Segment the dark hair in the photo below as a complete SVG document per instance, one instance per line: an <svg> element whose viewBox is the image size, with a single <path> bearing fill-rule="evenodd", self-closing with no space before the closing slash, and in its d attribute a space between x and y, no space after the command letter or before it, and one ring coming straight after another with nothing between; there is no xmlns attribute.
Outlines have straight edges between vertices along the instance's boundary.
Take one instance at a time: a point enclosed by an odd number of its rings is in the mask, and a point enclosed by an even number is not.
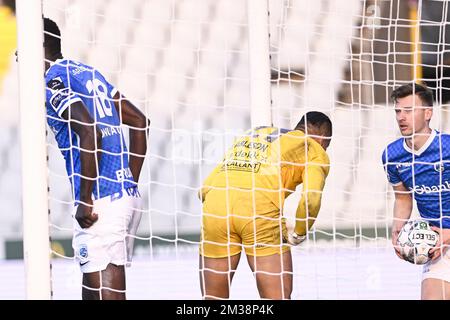
<svg viewBox="0 0 450 320"><path fill-rule="evenodd" d="M424 85L415 83L403 85L394 90L391 94L391 98L394 103L398 103L398 99L406 97L414 94L419 96L419 97L424 104L431 107L433 106L433 93L429 88Z"/></svg>
<svg viewBox="0 0 450 320"><path fill-rule="evenodd" d="M314 111L308 112L301 118L301 120L300 121L294 129L298 129L303 130L309 126L312 126L316 128L322 128L322 126L326 126L323 128L327 131L323 133L327 136L330 137L332 136L332 123L328 116L321 112Z"/></svg>
<svg viewBox="0 0 450 320"><path fill-rule="evenodd" d="M49 48L51 53L56 54L62 53L61 52L61 34L58 26L55 22L48 18L44 18L44 47Z"/></svg>
<svg viewBox="0 0 450 320"><path fill-rule="evenodd" d="M14 15L16 11L16 7L15 0L3 0L3 5L5 5L5 6L10 8L14 13Z"/></svg>

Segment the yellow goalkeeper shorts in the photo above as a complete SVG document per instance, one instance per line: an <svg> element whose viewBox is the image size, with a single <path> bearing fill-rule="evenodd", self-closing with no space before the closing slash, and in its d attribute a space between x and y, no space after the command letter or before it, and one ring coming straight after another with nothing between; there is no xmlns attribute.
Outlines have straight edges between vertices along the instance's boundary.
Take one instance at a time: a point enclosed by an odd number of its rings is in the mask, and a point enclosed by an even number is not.
<svg viewBox="0 0 450 320"><path fill-rule="evenodd" d="M239 254L243 247L247 255L256 256L267 256L275 254L281 254L289 250L289 246L283 242L283 235L287 235L284 217L280 217L280 210L259 191L251 191L223 190L215 189L208 192L203 204L203 211L200 250L201 255L212 258L221 258Z"/></svg>

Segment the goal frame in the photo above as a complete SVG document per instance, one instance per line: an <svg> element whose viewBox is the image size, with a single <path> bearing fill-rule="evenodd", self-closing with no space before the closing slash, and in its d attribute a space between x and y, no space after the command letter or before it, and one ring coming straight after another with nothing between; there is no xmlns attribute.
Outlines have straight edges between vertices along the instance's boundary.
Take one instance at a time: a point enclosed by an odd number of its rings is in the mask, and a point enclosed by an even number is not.
<svg viewBox="0 0 450 320"><path fill-rule="evenodd" d="M26 299L32 299L47 300L51 298L50 244L49 235L48 198L46 133L45 93L44 80L44 65L42 1L25 1L16 1L18 44L18 58L20 122L22 181L23 227L23 245L26 285Z"/></svg>

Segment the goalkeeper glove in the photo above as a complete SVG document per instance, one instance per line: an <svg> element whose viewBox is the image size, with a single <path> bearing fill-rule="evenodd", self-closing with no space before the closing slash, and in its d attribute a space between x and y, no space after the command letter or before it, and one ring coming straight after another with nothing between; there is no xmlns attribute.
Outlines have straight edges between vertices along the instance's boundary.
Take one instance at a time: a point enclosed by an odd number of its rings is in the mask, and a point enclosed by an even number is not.
<svg viewBox="0 0 450 320"><path fill-rule="evenodd" d="M296 246L298 245L306 239L306 235L301 236L294 232L290 232L289 234L288 232L288 240L287 238L288 243L294 246Z"/></svg>

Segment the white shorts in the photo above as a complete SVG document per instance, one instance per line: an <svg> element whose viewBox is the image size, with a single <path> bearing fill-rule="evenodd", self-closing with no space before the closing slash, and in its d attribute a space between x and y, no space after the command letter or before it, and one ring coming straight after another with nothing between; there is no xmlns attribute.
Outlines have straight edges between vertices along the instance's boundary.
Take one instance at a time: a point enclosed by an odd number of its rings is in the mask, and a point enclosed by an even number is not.
<svg viewBox="0 0 450 320"><path fill-rule="evenodd" d="M431 278L443 280L450 283L450 249L447 247L441 255L436 261L431 261L424 265L422 277L422 281L428 278Z"/></svg>
<svg viewBox="0 0 450 320"><path fill-rule="evenodd" d="M129 266L131 263L135 236L142 214L140 210L140 195L136 188L130 188L114 194L94 201L94 207L93 211L98 215L98 219L90 228L82 229L74 217L74 234L72 244L74 251L76 260L79 264L82 272L87 273L95 272L105 270L109 263L117 265L125 265ZM76 212L76 206L74 212Z"/></svg>

